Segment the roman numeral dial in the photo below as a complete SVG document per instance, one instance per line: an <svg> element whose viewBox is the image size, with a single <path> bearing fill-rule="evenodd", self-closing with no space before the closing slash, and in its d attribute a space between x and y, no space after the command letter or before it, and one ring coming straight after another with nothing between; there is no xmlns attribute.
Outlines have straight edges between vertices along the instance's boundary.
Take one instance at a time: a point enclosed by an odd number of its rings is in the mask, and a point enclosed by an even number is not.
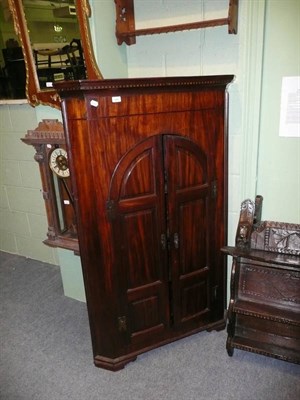
<svg viewBox="0 0 300 400"><path fill-rule="evenodd" d="M52 171L58 176L62 178L68 178L70 174L68 166L68 162L67 153L65 149L61 148L56 148L51 152L49 160L49 165Z"/></svg>

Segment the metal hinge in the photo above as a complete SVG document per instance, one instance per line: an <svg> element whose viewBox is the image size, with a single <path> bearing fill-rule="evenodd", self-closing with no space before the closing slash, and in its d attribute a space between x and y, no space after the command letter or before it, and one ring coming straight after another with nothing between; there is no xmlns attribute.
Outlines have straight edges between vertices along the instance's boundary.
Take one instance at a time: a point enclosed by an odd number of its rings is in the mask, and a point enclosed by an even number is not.
<svg viewBox="0 0 300 400"><path fill-rule="evenodd" d="M211 197L212 199L216 199L217 197L218 192L217 185L217 180L216 180L212 182L211 189Z"/></svg>
<svg viewBox="0 0 300 400"><path fill-rule="evenodd" d="M174 233L173 240L174 245L175 249L179 249L179 237L178 233Z"/></svg>
<svg viewBox="0 0 300 400"><path fill-rule="evenodd" d="M217 300L218 290L218 285L217 285L213 287L212 288L212 297L213 301L216 301Z"/></svg>
<svg viewBox="0 0 300 400"><path fill-rule="evenodd" d="M167 239L165 234L161 234L161 240L160 238L161 246L162 250L166 250L167 243Z"/></svg>
<svg viewBox="0 0 300 400"><path fill-rule="evenodd" d="M108 200L106 203L106 212L109 220L111 221L111 220L115 219L116 216L115 211L115 204L114 200Z"/></svg>
<svg viewBox="0 0 300 400"><path fill-rule="evenodd" d="M120 316L122 317L118 317L118 328L119 332L126 332L127 330L127 320L126 316Z"/></svg>
<svg viewBox="0 0 300 400"><path fill-rule="evenodd" d="M166 250L166 249L170 250L171 244L169 233L168 229L167 232L167 234L161 234L160 243L161 241L161 246L162 250ZM179 237L178 233L174 233L173 238L174 249L179 249Z"/></svg>

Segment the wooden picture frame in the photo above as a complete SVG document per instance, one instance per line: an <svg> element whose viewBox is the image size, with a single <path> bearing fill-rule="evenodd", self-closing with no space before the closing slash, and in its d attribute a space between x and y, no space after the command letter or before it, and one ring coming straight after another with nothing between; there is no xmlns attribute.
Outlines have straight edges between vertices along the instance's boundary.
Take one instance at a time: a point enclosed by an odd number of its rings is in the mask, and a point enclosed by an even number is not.
<svg viewBox="0 0 300 400"><path fill-rule="evenodd" d="M19 38L23 52L26 69L26 96L29 103L33 106L41 104L46 105L60 109L60 99L55 89L52 88L42 89L40 87L36 66L33 53L31 46L27 23L22 0L8 0L10 10L12 14L15 30ZM79 25L81 44L84 55L87 79L103 79L102 75L96 63L92 46L88 21L91 14L90 6L88 0L75 0L76 10Z"/></svg>

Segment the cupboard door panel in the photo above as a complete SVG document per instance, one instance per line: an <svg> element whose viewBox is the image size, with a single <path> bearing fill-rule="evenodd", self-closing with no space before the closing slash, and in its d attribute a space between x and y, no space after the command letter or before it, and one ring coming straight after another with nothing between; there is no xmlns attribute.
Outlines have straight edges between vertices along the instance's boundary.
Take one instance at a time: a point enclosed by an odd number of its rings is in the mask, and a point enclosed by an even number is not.
<svg viewBox="0 0 300 400"><path fill-rule="evenodd" d="M130 342L132 346L144 343L149 343L155 341L157 337L163 333L169 324L169 314L168 309L163 297L165 294L163 285L159 280L150 284L127 290L128 311L128 315L130 334Z"/></svg>
<svg viewBox="0 0 300 400"><path fill-rule="evenodd" d="M181 301L180 305L181 309L180 322L183 323L187 323L196 319L198 320L199 318L204 319L206 318L209 311L208 306L208 281L204 276L202 280L200 276L192 277L186 277L180 288L180 297Z"/></svg>
<svg viewBox="0 0 300 400"><path fill-rule="evenodd" d="M116 167L112 177L109 200L111 220L114 234L115 263L118 273L118 286L120 290L120 313L127 318L127 336L130 344L145 343L153 341L154 334L163 331L168 325L169 317L167 271L167 257L166 250L161 245L161 236L166 230L161 150L161 138L157 136L144 140L136 145L125 154Z"/></svg>
<svg viewBox="0 0 300 400"><path fill-rule="evenodd" d="M122 184L120 190L120 199L127 199L136 197L140 195L148 195L155 194L155 185L154 180L155 180L153 168L153 155L151 149L146 149L136 157L131 164L124 174Z"/></svg>
<svg viewBox="0 0 300 400"><path fill-rule="evenodd" d="M122 264L126 265L127 271L126 270L127 280L126 285L128 289L132 289L144 285L157 281L160 277L159 265L158 242L156 227L160 222L158 221L155 208L151 209L147 209L133 213L126 213L123 207L123 216L120 216L120 225L122 236L123 248L121 248L122 254Z"/></svg>
<svg viewBox="0 0 300 400"><path fill-rule="evenodd" d="M199 324L199 318L205 320L209 311L209 227L210 216L208 199L210 186L210 167L208 157L201 148L189 139L176 136L167 135L165 139L165 167L167 172L168 190L168 216L170 236L170 269L172 276L172 291L174 326Z"/></svg>
<svg viewBox="0 0 300 400"><path fill-rule="evenodd" d="M207 267L207 245L206 240L207 214L205 197L203 198L200 197L195 200L191 200L186 202L182 202L179 206L179 236L180 240L179 267L180 275L183 275L195 272Z"/></svg>
<svg viewBox="0 0 300 400"><path fill-rule="evenodd" d="M207 208L205 205L205 198L199 198L196 200L188 202L184 202L179 205L179 231L180 245L178 248L178 283L175 279L174 285L178 291L173 294L178 296L178 301L180 308L180 314L176 317L182 322L192 320L209 311L208 282L208 276L209 272L207 250L208 245L207 240L207 226L206 221L207 215Z"/></svg>

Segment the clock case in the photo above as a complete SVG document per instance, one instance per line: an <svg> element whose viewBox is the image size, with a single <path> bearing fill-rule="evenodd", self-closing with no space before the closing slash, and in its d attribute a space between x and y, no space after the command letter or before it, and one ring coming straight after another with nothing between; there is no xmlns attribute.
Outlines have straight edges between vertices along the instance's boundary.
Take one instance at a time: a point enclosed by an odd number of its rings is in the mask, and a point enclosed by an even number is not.
<svg viewBox="0 0 300 400"><path fill-rule="evenodd" d="M79 255L79 248L77 234L76 220L74 208L72 203L73 193L70 176L63 178L56 175L51 169L49 165L49 159L52 152L55 148L61 148L66 150L64 131L62 123L57 120L51 119L45 119L41 121L36 129L28 131L24 138L21 139L23 142L34 147L36 151L34 158L38 163L42 182L42 193L45 204L48 224L47 238L42 242L49 246L68 249L73 251Z"/></svg>

